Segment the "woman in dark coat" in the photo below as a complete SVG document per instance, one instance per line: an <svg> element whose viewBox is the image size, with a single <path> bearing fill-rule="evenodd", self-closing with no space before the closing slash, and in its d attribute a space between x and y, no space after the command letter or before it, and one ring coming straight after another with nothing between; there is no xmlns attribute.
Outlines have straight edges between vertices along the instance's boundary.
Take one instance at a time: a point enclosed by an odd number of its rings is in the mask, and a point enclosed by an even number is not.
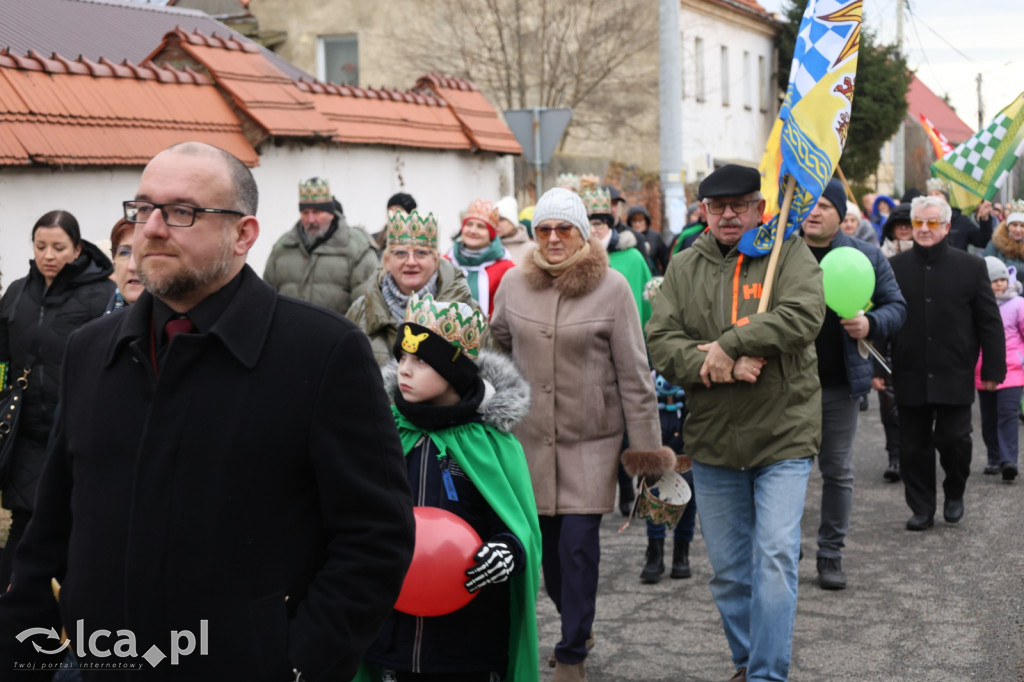
<svg viewBox="0 0 1024 682"><path fill-rule="evenodd" d="M86 322L102 315L116 285L109 278L113 271L112 263L95 245L81 239L78 223L73 214L58 210L43 215L32 228L34 257L28 276L13 282L0 300L0 363L7 363L8 377L19 377L30 368L24 411L20 420L10 468L2 483L2 507L12 510L12 527L0 561L0 590L8 585L14 551L32 514L37 481L43 467L45 450L57 405L61 362L68 336Z"/></svg>

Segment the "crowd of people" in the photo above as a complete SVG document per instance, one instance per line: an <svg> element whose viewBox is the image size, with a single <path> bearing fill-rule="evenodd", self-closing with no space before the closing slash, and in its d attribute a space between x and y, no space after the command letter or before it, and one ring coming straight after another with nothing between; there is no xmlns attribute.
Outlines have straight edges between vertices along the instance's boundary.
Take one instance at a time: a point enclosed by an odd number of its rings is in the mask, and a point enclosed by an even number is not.
<svg viewBox="0 0 1024 682"><path fill-rule="evenodd" d="M2 501L14 521L0 563L0 670L19 670L22 679L72 680L144 675L139 653L171 654L160 679L355 680L362 682L536 680L545 660L555 682L584 682L588 653L602 638L595 630L602 516L615 510L632 517L671 479L692 490L692 501L671 518L647 516L647 546L637 562L641 583L657 583L666 571L665 538L673 534L670 578L690 579L689 550L698 520L713 573L710 584L734 665L731 680L786 680L790 665L805 496L815 457L822 480L816 563L820 588L841 591L848 584L842 561L853 508L853 445L863 397L878 390L888 458L884 478L903 482L911 532L931 528L938 507L935 456L943 469L943 519L959 523L971 460L971 403L979 396L988 472L1012 483L1018 472L1017 422L1024 388L1024 303L1016 277L1024 258L1024 203L979 205L973 219L950 207L948 189L937 180L900 201L866 195L862 213L841 181L832 179L794 237L782 243L772 279L769 260L740 252L741 237L761 224L765 207L757 170L726 164L703 179L682 232L664 240L645 206L632 206L595 176L565 176L522 212L514 197L468 201L450 248L441 253L439 221L405 191L390 196L379 233L350 225L326 178L299 182L299 219L276 241L261 278L245 261L260 232L257 183L239 159L211 145L189 142L169 147L151 160L111 232L109 254L84 239L71 212L52 210L35 223L29 274L7 286L0 301L0 385L25 378L24 412L11 449L0 439ZM427 508L456 519L478 538L454 576L467 600L441 611L419 609L406 576L419 571ZM875 284L864 309L846 318L828 306L820 264L836 249L853 249L869 261ZM560 640L542 652L534 608L541 585L560 615ZM62 634L59 650L22 636L33 627ZM96 648L107 644L123 659L118 669Z"/></svg>

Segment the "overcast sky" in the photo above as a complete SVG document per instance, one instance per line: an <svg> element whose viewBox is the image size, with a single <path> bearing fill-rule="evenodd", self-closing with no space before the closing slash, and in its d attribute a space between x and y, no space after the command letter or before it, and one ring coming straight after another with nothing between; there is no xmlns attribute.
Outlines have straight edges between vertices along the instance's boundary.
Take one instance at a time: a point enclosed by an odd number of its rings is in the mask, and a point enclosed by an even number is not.
<svg viewBox="0 0 1024 682"><path fill-rule="evenodd" d="M959 117L972 129L978 129L978 98L977 75L982 74L981 93L985 125L1024 90L1024 0L906 0L903 43L909 66L914 69L919 79L940 97L948 94ZM898 0L864 0L863 13L865 25L884 43L896 43ZM767 11L780 13L791 0L757 0Z"/></svg>

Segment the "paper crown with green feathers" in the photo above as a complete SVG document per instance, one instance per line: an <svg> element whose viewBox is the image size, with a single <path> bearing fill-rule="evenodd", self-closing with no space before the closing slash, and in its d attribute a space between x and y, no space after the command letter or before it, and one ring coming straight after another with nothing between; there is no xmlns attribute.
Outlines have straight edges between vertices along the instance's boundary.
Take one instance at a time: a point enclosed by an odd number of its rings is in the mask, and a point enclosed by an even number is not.
<svg viewBox="0 0 1024 682"><path fill-rule="evenodd" d="M448 343L459 349L466 355L474 359L478 357L482 341L487 326L484 314L464 303L435 301L431 295L427 293L422 299L414 295L408 304L404 321L423 327L438 335Z"/></svg>
<svg viewBox="0 0 1024 682"><path fill-rule="evenodd" d="M612 214L610 191L601 187L595 187L583 190L582 197L588 216L598 214Z"/></svg>
<svg viewBox="0 0 1024 682"><path fill-rule="evenodd" d="M330 189L329 183L324 179L317 177L313 177L299 183L299 201L300 209L317 209L329 211L333 209L333 196Z"/></svg>
<svg viewBox="0 0 1024 682"><path fill-rule="evenodd" d="M436 251L438 242L438 234L437 223L432 213L423 216L415 209L407 214L397 210L389 216L387 226L387 247L399 246L420 247Z"/></svg>

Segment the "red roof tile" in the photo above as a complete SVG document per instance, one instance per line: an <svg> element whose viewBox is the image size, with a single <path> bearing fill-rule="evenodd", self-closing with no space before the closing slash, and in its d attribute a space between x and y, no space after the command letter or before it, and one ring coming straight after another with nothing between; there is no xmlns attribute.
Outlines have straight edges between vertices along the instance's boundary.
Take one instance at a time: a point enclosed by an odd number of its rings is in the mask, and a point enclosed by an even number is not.
<svg viewBox="0 0 1024 682"><path fill-rule="evenodd" d="M518 154L522 151L506 124L471 82L431 75L421 78L415 91L350 87L289 78L252 45L234 38L177 29L166 34L144 65L80 58L73 61L56 54L48 57L32 52L26 57L0 50L0 165L30 164L113 165L141 165L168 145L185 140L206 141L228 150L252 166L258 163L256 147L272 136L357 144L465 150Z"/></svg>
<svg viewBox="0 0 1024 682"><path fill-rule="evenodd" d="M271 136L292 136L328 138L334 137L334 127L317 111L312 99L298 88L293 80L287 77L255 48L232 37L207 36L198 32L187 33L179 29L166 34L160 46L148 58L158 64L190 65L206 71L231 98L232 102L262 128L263 134L249 141L255 146Z"/></svg>
<svg viewBox="0 0 1024 682"><path fill-rule="evenodd" d="M416 85L417 89L433 91L447 102L463 127L464 133L479 150L511 154L522 154L522 148L507 125L474 84L462 79L429 74L420 78Z"/></svg>
<svg viewBox="0 0 1024 682"><path fill-rule="evenodd" d="M758 15L762 18L774 21L773 15L755 0L711 0L716 4L741 13Z"/></svg>
<svg viewBox="0 0 1024 682"><path fill-rule="evenodd" d="M196 72L153 66L117 65L80 59L71 61L57 55L44 59L0 53L0 164L143 165L159 151L176 142L191 140L205 141L230 151L249 165L258 165L258 155L242 134L241 124L208 78Z"/></svg>
<svg viewBox="0 0 1024 682"><path fill-rule="evenodd" d="M954 145L964 142L974 134L974 130L967 124L939 97L932 92L916 75L912 75L911 81L907 93L908 113L920 126L919 117L923 113L939 131Z"/></svg>

